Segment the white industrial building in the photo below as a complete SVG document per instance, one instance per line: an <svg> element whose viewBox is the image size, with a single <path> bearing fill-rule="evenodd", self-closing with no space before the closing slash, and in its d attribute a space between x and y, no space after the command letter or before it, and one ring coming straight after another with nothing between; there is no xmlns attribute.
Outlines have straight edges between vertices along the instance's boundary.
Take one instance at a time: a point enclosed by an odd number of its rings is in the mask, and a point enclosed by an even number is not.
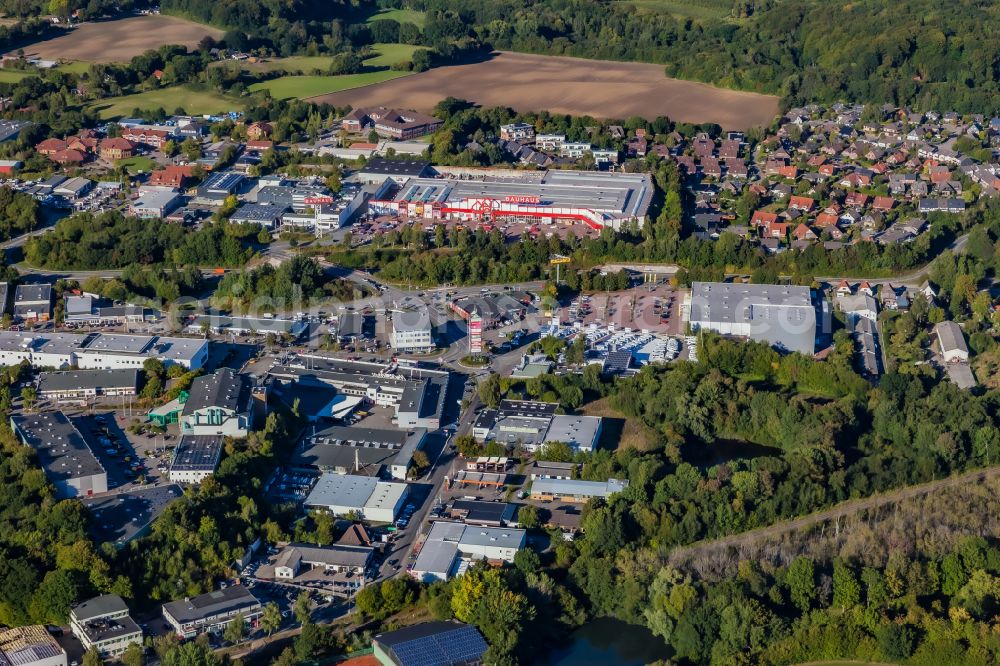
<svg viewBox="0 0 1000 666"><path fill-rule="evenodd" d="M564 443L574 450L591 452L599 442L603 422L600 416L566 415L555 414L559 404L528 400L514 400L504 399L496 409L485 409L480 412L473 424L473 436L480 441L496 441L507 446L519 446L532 453L548 443L559 442Z"/></svg>
<svg viewBox="0 0 1000 666"><path fill-rule="evenodd" d="M426 352L434 349L433 328L428 310L424 308L415 309L397 310L392 313L392 328L391 347L398 352Z"/></svg>
<svg viewBox="0 0 1000 666"><path fill-rule="evenodd" d="M224 589L206 593L201 595L163 603L162 610L163 618L172 628L179 638L186 640L207 632L217 633L222 631L239 614L252 627L256 627L262 611L262 604L243 585L232 585Z"/></svg>
<svg viewBox="0 0 1000 666"><path fill-rule="evenodd" d="M290 543L277 556L274 567L275 578L289 580L298 576L304 564L312 569L322 569L326 572L339 573L349 572L353 574L364 575L373 556L374 548L370 546L336 544L328 546L319 546L302 543Z"/></svg>
<svg viewBox="0 0 1000 666"><path fill-rule="evenodd" d="M42 373L38 380L38 393L42 398L54 400L86 400L103 396L134 396L137 392L140 371L136 369L115 369L111 370L83 370L48 372Z"/></svg>
<svg viewBox="0 0 1000 666"><path fill-rule="evenodd" d="M681 310L687 316L693 331L705 329L715 331L723 335L744 337L769 343L780 350L810 355L814 354L817 332L817 315L809 287L781 285L705 282L693 282L690 299Z"/></svg>
<svg viewBox="0 0 1000 666"><path fill-rule="evenodd" d="M373 214L413 219L496 222L503 220L537 224L580 223L597 230L608 228L620 230L632 221L641 227L645 222L655 189L650 174L634 173L615 173L552 170L539 174L529 172L518 178L489 175L470 180L451 178L410 178L404 182L392 200L373 198L369 203L369 209Z"/></svg>
<svg viewBox="0 0 1000 666"><path fill-rule="evenodd" d="M370 404L395 408L397 424L400 429L422 428L435 429L441 427L447 393L449 373L445 371L420 368L404 363L378 363L348 360L334 357L301 354L287 365L271 367L270 375L286 381L297 380L306 376L334 387L343 395L363 398Z"/></svg>
<svg viewBox="0 0 1000 666"><path fill-rule="evenodd" d="M478 526L446 521L435 521L410 572L413 577L422 582L432 582L436 580L445 580L462 573L469 562L476 560L486 560L492 563L513 562L516 553L526 545L526 531L522 529L503 527L498 528Z"/></svg>
<svg viewBox="0 0 1000 666"><path fill-rule="evenodd" d="M208 358L208 342L204 339L100 333L80 334L69 333L0 331L0 365L15 365L27 361L32 367L63 369L74 367L85 369L141 368L148 358L157 358L167 366L177 364L189 369L200 369Z"/></svg>
<svg viewBox="0 0 1000 666"><path fill-rule="evenodd" d="M408 495L408 487L405 483L385 482L372 477L344 474L325 473L320 478L304 502L305 507L315 509L323 509L339 516L355 514L367 521L389 523L394 522Z"/></svg>
<svg viewBox="0 0 1000 666"><path fill-rule="evenodd" d="M35 449L40 464L48 479L55 487L57 496L61 499L90 496L108 491L107 474L81 434L65 414L61 412L43 412L28 414L18 414L10 417L11 428L20 441L25 445Z"/></svg>

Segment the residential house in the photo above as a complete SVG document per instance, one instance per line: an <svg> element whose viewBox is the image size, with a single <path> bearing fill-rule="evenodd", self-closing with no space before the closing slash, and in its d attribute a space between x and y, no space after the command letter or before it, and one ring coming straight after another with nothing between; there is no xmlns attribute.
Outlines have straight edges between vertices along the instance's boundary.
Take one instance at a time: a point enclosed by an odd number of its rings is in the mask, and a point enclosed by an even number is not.
<svg viewBox="0 0 1000 666"><path fill-rule="evenodd" d="M811 198L802 196L791 196L789 200L789 208L800 210L806 212L810 212L815 205L815 200Z"/></svg>
<svg viewBox="0 0 1000 666"><path fill-rule="evenodd" d="M892 210L896 202L892 197L886 196L878 196L874 198L872 206L874 210L886 212Z"/></svg>
<svg viewBox="0 0 1000 666"><path fill-rule="evenodd" d="M273 126L267 122L253 122L247 128L246 134L249 140L254 141L269 139L273 132Z"/></svg>

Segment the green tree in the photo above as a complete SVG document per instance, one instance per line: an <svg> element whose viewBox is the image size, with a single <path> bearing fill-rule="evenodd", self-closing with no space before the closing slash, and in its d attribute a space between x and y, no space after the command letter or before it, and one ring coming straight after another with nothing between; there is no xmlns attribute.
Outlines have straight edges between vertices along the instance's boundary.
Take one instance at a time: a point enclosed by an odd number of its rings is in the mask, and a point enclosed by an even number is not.
<svg viewBox="0 0 1000 666"><path fill-rule="evenodd" d="M539 510L535 505L525 504L518 507L517 519L520 526L525 529L536 529L540 524Z"/></svg>
<svg viewBox="0 0 1000 666"><path fill-rule="evenodd" d="M144 649L141 643L135 642L129 644L125 651L121 656L121 660L124 666L143 666L145 662L145 658Z"/></svg>
<svg viewBox="0 0 1000 666"><path fill-rule="evenodd" d="M297 620L304 625L310 620L311 610L310 592L304 589L297 597L293 607L293 611Z"/></svg>
<svg viewBox="0 0 1000 666"><path fill-rule="evenodd" d="M84 666L102 666L103 662L96 646L93 646L84 653L82 662Z"/></svg>
<svg viewBox="0 0 1000 666"><path fill-rule="evenodd" d="M264 606L261 617L260 625L267 635L269 636L280 627L282 620L279 608L275 602L270 602Z"/></svg>
<svg viewBox="0 0 1000 666"><path fill-rule="evenodd" d="M794 559L787 569L786 582L792 602L803 612L807 611L811 606L817 595L815 580L815 570L813 561L809 557L801 556Z"/></svg>
<svg viewBox="0 0 1000 666"><path fill-rule="evenodd" d="M246 621L243 613L238 613L226 626L223 635L224 639L236 644L240 643L246 635Z"/></svg>
<svg viewBox="0 0 1000 666"><path fill-rule="evenodd" d="M858 604L860 600L861 588L856 576L849 565L838 559L834 561L833 572L833 605L842 610L846 610Z"/></svg>
<svg viewBox="0 0 1000 666"><path fill-rule="evenodd" d="M20 394L25 411L32 411L37 403L38 397L38 393L36 388L32 386L27 386L22 388Z"/></svg>
<svg viewBox="0 0 1000 666"><path fill-rule="evenodd" d="M294 647L295 653L299 660L306 660L313 656L319 646L321 637L320 628L315 624L309 621L303 623L301 633L295 638Z"/></svg>
<svg viewBox="0 0 1000 666"><path fill-rule="evenodd" d="M490 407L494 408L498 407L502 397L500 383L500 376L495 373L491 373L478 384L478 394L483 403Z"/></svg>

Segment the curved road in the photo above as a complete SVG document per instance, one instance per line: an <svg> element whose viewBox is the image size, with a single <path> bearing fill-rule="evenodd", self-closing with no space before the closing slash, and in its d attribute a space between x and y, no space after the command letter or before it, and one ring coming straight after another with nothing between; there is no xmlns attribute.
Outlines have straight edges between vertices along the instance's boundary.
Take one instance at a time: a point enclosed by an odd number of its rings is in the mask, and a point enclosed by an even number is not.
<svg viewBox="0 0 1000 666"><path fill-rule="evenodd" d="M762 538L770 537L805 528L827 521L915 497L935 492L942 489L985 480L991 478L1000 477L1000 466L994 466L921 484L909 486L878 495L845 501L828 509L737 534L712 540L701 541L674 549L670 555L670 559L687 559L702 551L733 547L751 543Z"/></svg>

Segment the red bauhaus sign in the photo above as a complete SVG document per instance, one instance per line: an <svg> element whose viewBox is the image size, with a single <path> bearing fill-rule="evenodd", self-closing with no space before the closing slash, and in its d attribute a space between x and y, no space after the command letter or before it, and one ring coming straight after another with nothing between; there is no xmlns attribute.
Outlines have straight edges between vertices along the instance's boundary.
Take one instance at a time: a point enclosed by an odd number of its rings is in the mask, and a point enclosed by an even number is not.
<svg viewBox="0 0 1000 666"><path fill-rule="evenodd" d="M508 203L529 204L536 204L540 203L540 199L538 196L526 195L509 195L504 197L504 202Z"/></svg>
<svg viewBox="0 0 1000 666"><path fill-rule="evenodd" d="M333 197L329 196L310 196L303 199L304 204L308 205L325 204L333 204Z"/></svg>

